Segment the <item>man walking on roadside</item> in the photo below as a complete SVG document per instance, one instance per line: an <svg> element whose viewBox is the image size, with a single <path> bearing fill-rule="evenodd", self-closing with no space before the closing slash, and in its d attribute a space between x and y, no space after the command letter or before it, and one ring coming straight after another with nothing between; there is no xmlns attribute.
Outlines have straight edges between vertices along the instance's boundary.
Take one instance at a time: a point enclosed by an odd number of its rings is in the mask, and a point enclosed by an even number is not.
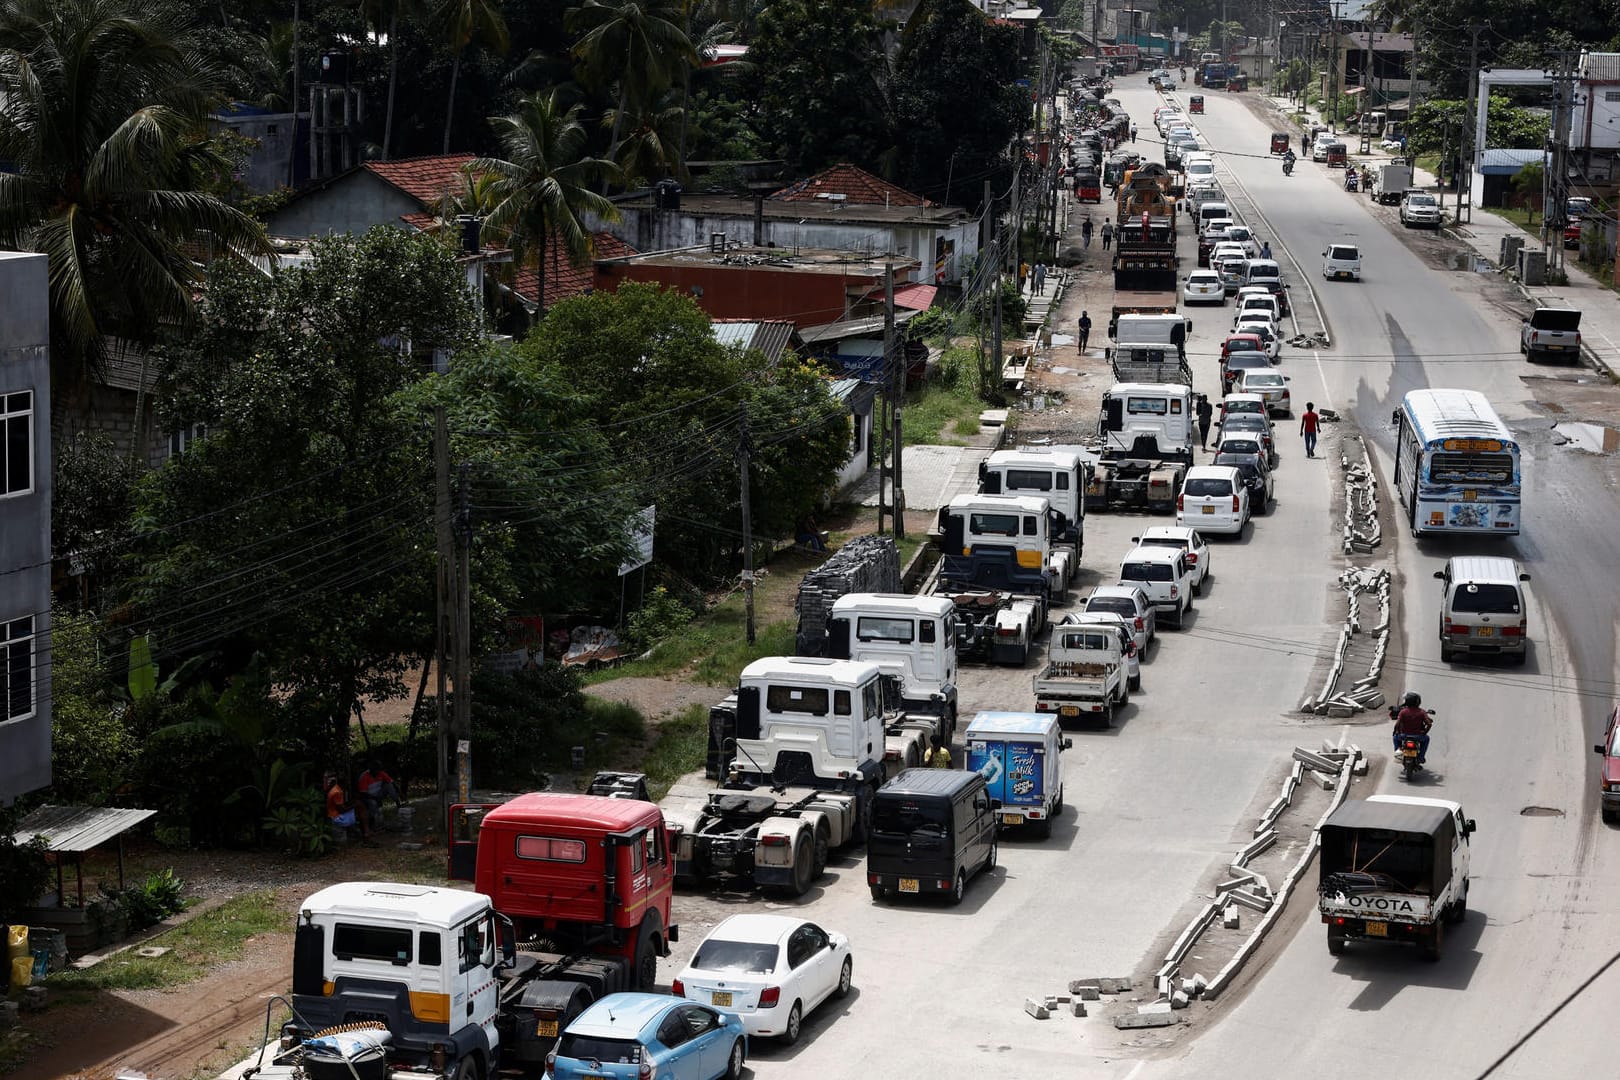
<svg viewBox="0 0 1620 1080"><path fill-rule="evenodd" d="M1207 450L1207 438L1212 423L1213 409L1207 395L1199 395L1195 409L1195 413L1200 436L1201 448Z"/></svg>
<svg viewBox="0 0 1620 1080"><path fill-rule="evenodd" d="M1313 402L1307 402L1305 411L1301 417L1300 432L1304 439L1307 457L1314 458L1320 417L1315 411Z"/></svg>
<svg viewBox="0 0 1620 1080"><path fill-rule="evenodd" d="M1113 223L1110 221L1105 221L1101 230L1101 241L1103 250L1108 250L1115 234Z"/></svg>
<svg viewBox="0 0 1620 1080"><path fill-rule="evenodd" d="M1094 226L1089 214L1084 220L1081 227L1081 233L1084 247L1088 249L1094 232Z"/></svg>
<svg viewBox="0 0 1620 1080"><path fill-rule="evenodd" d="M1092 322L1087 311L1083 311L1078 322L1079 336L1079 348L1082 353L1087 349Z"/></svg>
<svg viewBox="0 0 1620 1080"><path fill-rule="evenodd" d="M1046 275L1047 271L1044 262L1038 261L1035 265L1033 271L1033 295L1044 295L1044 288Z"/></svg>
<svg viewBox="0 0 1620 1080"><path fill-rule="evenodd" d="M1130 139L1133 144L1137 141L1138 127L1134 122L1130 126Z"/></svg>

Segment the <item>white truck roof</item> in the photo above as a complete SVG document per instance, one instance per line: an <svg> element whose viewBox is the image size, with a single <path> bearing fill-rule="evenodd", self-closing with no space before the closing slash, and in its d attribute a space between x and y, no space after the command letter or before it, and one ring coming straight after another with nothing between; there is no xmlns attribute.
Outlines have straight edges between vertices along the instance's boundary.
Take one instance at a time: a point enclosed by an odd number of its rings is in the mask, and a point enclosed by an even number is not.
<svg viewBox="0 0 1620 1080"><path fill-rule="evenodd" d="M1043 514L1050 505L1048 499L1028 496L985 494L964 494L953 497L948 508L953 511L964 511L979 510L989 512L1006 512L1011 511L1027 514Z"/></svg>
<svg viewBox="0 0 1620 1080"><path fill-rule="evenodd" d="M868 593L848 593L838 598L831 609L834 615L857 611L894 614L906 614L942 617L954 612L954 604L949 598L941 596L920 596L908 594Z"/></svg>
<svg viewBox="0 0 1620 1080"><path fill-rule="evenodd" d="M1370 802L1390 803L1408 805L1432 806L1446 809L1454 813L1460 812L1461 808L1459 803L1449 800L1423 797L1379 794L1368 797L1365 801Z"/></svg>
<svg viewBox="0 0 1620 1080"><path fill-rule="evenodd" d="M1190 387L1183 384L1173 383L1141 383L1123 382L1114 384L1109 387L1109 394L1166 394L1174 396L1190 396L1192 392Z"/></svg>
<svg viewBox="0 0 1620 1080"><path fill-rule="evenodd" d="M757 681L788 680L799 683L845 686L860 684L878 675L881 670L877 664L867 661L825 659L813 657L765 657L751 663L744 668L740 677L741 682Z"/></svg>
<svg viewBox="0 0 1620 1080"><path fill-rule="evenodd" d="M1073 468L1086 458L1075 451L1054 447L1023 447L1015 449L994 451L986 459L986 466L991 467L1002 465L1040 467Z"/></svg>
<svg viewBox="0 0 1620 1080"><path fill-rule="evenodd" d="M324 888L306 899L299 910L315 915L328 915L370 920L392 920L443 927L454 927L489 909L489 899L481 894L458 889L385 882L344 882Z"/></svg>

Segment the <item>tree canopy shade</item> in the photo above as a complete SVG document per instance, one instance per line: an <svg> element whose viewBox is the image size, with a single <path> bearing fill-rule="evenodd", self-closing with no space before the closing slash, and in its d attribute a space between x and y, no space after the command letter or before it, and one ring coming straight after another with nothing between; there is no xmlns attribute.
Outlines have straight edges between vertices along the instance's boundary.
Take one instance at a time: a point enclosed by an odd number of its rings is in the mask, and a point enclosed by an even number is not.
<svg viewBox="0 0 1620 1080"><path fill-rule="evenodd" d="M218 74L187 43L194 26L189 18L138 0L0 0L0 157L11 169L0 174L0 246L47 254L54 367L64 389L80 385L105 356L108 339L151 342L161 326L188 321L202 258L231 259L266 247L258 224L203 189L229 172L229 159L206 138L205 115L220 88Z"/></svg>
<svg viewBox="0 0 1620 1080"><path fill-rule="evenodd" d="M967 0L923 0L907 22L892 81L894 133L899 149L899 182L905 187L945 204L947 197L977 201L980 184L990 178L1000 187L1010 167L1008 149L1028 106L1027 92L1015 84L1020 73L1019 30L994 24ZM951 193L946 190L958 180L964 182Z"/></svg>
<svg viewBox="0 0 1620 1080"><path fill-rule="evenodd" d="M748 83L755 126L769 153L787 160L789 176L805 176L842 161L875 166L890 148L887 67L879 25L870 0L775 0L759 14L748 57L754 69Z"/></svg>

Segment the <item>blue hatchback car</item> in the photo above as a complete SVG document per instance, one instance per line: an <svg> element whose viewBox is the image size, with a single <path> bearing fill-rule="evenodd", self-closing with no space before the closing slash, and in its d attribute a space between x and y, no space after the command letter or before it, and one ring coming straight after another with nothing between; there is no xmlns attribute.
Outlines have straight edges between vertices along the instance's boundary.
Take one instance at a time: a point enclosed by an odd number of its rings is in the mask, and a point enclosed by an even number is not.
<svg viewBox="0 0 1620 1080"><path fill-rule="evenodd" d="M745 1062L747 1042L740 1017L682 998L643 993L615 993L600 999L568 1024L547 1061L546 1076L564 1080L739 1080Z"/></svg>

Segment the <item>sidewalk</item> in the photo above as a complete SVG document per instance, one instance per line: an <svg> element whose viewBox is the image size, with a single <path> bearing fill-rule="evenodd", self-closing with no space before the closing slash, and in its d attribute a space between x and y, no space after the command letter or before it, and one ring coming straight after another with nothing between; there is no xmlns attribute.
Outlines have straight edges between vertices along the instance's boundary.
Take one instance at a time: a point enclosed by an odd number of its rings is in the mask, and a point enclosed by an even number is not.
<svg viewBox="0 0 1620 1080"><path fill-rule="evenodd" d="M1571 260L1565 264L1567 283L1562 285L1528 286L1512 283L1529 307L1550 306L1575 308L1582 312L1581 326L1587 359L1604 375L1615 381L1620 370L1620 296ZM1503 237L1514 236L1523 238L1528 249L1540 249L1539 238L1509 220L1486 209L1471 208L1468 222L1457 223L1455 200L1448 201L1446 209L1453 222L1442 229L1473 251L1476 271L1502 274L1504 269L1498 262ZM1372 144L1369 154L1352 153L1355 160L1378 164L1396 156ZM1414 166L1414 185L1439 191L1437 176ZM1296 110L1290 101L1268 94L1265 99L1275 109L1291 117ZM1309 122L1322 122L1317 110L1306 109ZM1357 136L1345 135L1347 142Z"/></svg>

